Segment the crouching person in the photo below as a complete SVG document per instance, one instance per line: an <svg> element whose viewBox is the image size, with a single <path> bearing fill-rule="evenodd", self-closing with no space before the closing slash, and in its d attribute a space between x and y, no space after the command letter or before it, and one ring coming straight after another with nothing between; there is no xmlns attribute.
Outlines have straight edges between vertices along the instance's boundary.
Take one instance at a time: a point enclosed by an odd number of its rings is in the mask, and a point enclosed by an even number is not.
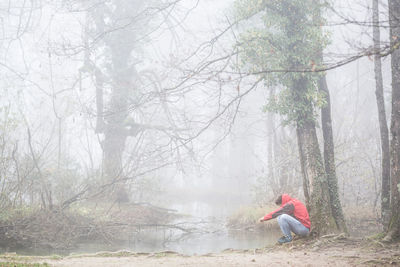
<svg viewBox="0 0 400 267"><path fill-rule="evenodd" d="M259 219L261 222L269 220L277 217L278 223L284 235L277 241L282 244L292 241L291 231L297 235L301 236L305 236L309 234L311 225L308 212L304 204L297 199L293 198L286 194L283 194L274 202L281 207Z"/></svg>

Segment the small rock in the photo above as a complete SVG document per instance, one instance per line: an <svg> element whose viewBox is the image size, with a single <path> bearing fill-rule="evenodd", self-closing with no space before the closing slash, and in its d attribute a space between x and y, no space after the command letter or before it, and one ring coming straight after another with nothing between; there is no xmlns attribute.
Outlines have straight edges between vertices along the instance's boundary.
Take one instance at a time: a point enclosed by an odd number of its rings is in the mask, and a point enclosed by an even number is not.
<svg viewBox="0 0 400 267"><path fill-rule="evenodd" d="M256 260L254 259L252 259L251 262L256 262Z"/></svg>

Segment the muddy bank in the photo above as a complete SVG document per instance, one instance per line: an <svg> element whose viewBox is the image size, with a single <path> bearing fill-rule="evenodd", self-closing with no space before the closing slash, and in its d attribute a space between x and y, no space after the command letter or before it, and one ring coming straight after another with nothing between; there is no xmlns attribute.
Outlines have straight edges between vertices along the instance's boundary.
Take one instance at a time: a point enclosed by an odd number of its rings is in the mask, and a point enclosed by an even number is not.
<svg viewBox="0 0 400 267"><path fill-rule="evenodd" d="M50 256L52 257L26 257L13 254L5 254L0 257L0 261L7 262L32 263L46 263L52 266L152 266L162 265L165 266L283 266L324 266L328 265L333 266L391 266L400 264L400 248L399 244L385 244L376 240L368 239L350 239L338 236L330 236L332 237L321 238L317 240L298 240L286 245L252 250L227 250L221 253L201 255L187 256L168 251L159 253L135 253L126 251L122 251L113 253L104 252L88 255L74 255L66 257Z"/></svg>

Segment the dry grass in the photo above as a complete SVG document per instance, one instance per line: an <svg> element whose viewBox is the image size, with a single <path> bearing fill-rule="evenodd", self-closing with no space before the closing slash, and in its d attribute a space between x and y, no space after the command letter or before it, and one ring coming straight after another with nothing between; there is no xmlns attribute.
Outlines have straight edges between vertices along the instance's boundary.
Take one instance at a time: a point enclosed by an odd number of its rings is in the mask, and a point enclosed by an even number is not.
<svg viewBox="0 0 400 267"><path fill-rule="evenodd" d="M278 207L274 206L257 207L251 206L242 206L233 214L229 217L227 225L229 229L248 229L269 230L278 226L275 220L272 220L261 223L260 224L259 219L268 213L276 209Z"/></svg>

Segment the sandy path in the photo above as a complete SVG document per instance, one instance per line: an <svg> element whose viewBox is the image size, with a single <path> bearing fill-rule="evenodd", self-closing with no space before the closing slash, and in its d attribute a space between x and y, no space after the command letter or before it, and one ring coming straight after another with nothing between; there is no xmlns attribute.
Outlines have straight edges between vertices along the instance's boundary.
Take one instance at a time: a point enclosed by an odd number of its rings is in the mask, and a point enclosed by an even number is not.
<svg viewBox="0 0 400 267"><path fill-rule="evenodd" d="M216 266L220 267L227 266L327 266L352 266L348 259L355 259L351 258L336 257L333 255L317 253L291 252L271 252L262 254L238 253L231 253L217 254L209 256L193 256L189 257L179 256L155 257L144 256L134 257L112 258L90 257L80 258L64 259L60 261L46 261L55 266L93 266L100 267L139 266L143 267L166 266Z"/></svg>
<svg viewBox="0 0 400 267"><path fill-rule="evenodd" d="M234 266L338 266L342 267L347 266L391 266L400 265L400 244L395 244L387 245L372 241L335 241L329 240L315 241L311 243L298 243L266 249L261 249L253 251L229 251L222 253L197 256L185 256L167 252L155 254L137 254L125 252L111 253L103 254L65 257L60 259L37 257L14 257L12 261L19 262L32 262L41 263L46 262L52 266L61 267L88 266L105 267L136 266L140 267L167 266L213 266L217 267ZM10 261L10 259L3 255L0 259L0 261Z"/></svg>

